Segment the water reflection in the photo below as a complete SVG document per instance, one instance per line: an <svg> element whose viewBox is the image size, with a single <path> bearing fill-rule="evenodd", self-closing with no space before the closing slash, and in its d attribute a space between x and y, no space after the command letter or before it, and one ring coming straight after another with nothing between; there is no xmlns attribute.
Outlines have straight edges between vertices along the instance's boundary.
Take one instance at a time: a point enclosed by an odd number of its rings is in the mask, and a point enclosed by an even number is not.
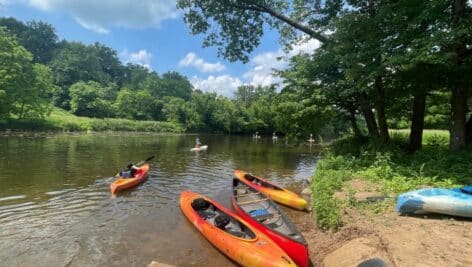
<svg viewBox="0 0 472 267"><path fill-rule="evenodd" d="M0 137L0 257L7 266L24 265L46 266L79 265L117 265L124 266L143 265L155 259L182 266L200 264L212 266L224 266L231 263L208 243L187 221L180 212L178 205L179 192L190 189L214 198L229 206L230 179L234 168L240 168L271 179L295 190L300 190L302 180L311 175L318 151L304 147L289 147L282 143L273 143L271 137L258 139L256 144L250 137L210 135L200 135L200 140L209 146L208 151L190 152L190 148L194 146L195 135L107 134L71 134L11 137ZM155 154L148 181L135 190L125 192L111 199L108 187L115 173L129 161L136 162Z"/></svg>

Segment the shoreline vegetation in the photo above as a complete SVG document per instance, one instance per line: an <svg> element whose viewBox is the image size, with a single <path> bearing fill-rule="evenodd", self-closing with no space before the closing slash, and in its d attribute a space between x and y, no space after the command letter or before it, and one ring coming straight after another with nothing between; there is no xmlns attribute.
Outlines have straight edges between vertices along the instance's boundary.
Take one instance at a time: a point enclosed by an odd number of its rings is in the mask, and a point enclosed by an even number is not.
<svg viewBox="0 0 472 267"><path fill-rule="evenodd" d="M368 258L381 258L389 266L415 266L420 263L426 266L467 266L471 264L468 249L472 243L471 231L472 219L436 214L401 216L395 210L396 197L401 193L412 190L427 187L441 187L452 188L472 183L472 170L469 165L472 160L472 150L450 151L448 146L449 132L438 130L425 130L423 134L423 149L413 154L407 153L405 148L409 131L395 130L390 132L392 140L386 145L374 140L360 139L346 137L338 140L324 150L311 181L312 213L298 219L298 225L305 226L303 233L306 237L310 247L310 257L314 265L331 266L355 266Z"/></svg>
<svg viewBox="0 0 472 267"><path fill-rule="evenodd" d="M44 118L26 119L12 119L0 121L0 130L5 130L9 129L15 131L19 130L34 131L63 131L67 132L108 131L120 131L143 132L172 133L184 133L185 129L181 124L173 122L159 121L143 121L115 118L98 118L80 117L58 108L53 108L53 109L50 115Z"/></svg>
<svg viewBox="0 0 472 267"><path fill-rule="evenodd" d="M448 148L449 132L444 130L425 130L423 134L423 149L413 154L407 153L405 149L408 137L408 131L402 130L391 130L392 137L390 142L386 145L376 140L347 137L335 141L332 146L324 149L322 159L318 161L311 185L314 212L317 224L321 229L335 231L346 223L342 220L342 215L346 209L356 207L356 189L348 185L352 180L360 180L372 185L369 191L376 192L383 201L374 201L368 206L379 214L387 210L388 206L393 206L397 195L404 192L425 187L458 187L472 182L472 170L469 165L472 160L472 150L462 150L455 153ZM338 191L345 191L345 196L339 196Z"/></svg>

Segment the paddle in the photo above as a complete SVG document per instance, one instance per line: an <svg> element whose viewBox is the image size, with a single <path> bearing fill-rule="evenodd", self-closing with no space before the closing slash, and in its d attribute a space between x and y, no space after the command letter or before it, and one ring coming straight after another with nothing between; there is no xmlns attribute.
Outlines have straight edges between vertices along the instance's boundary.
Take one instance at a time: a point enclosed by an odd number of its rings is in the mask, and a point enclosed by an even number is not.
<svg viewBox="0 0 472 267"><path fill-rule="evenodd" d="M137 163L136 166L138 166L144 164L144 163L149 161L153 159L155 156L150 156L150 157L144 160Z"/></svg>
<svg viewBox="0 0 472 267"><path fill-rule="evenodd" d="M153 159L155 156L153 156L155 155L151 156L148 158L137 163L135 166L139 166ZM114 177L119 177L120 175L120 173L116 173L118 174Z"/></svg>

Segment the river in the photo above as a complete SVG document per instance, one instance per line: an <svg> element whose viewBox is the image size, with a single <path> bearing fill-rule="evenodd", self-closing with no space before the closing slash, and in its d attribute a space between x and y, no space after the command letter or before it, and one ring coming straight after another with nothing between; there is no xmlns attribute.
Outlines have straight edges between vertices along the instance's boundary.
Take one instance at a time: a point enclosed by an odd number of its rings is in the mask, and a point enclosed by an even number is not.
<svg viewBox="0 0 472 267"><path fill-rule="evenodd" d="M209 196L229 207L229 201L232 171L238 168L272 180L299 193L306 178L312 175L316 162L318 151L307 146L287 146L280 140L275 144L270 137L255 140L249 137L217 135L198 135L202 144L209 146L207 151L191 152L196 135L169 135L125 133L53 134L28 134L0 137L0 266L144 266L154 260L179 266L226 266L234 264L211 245L186 219L180 211L178 201L180 192L189 189ZM136 162L154 155L148 180L137 188L112 197L109 190L114 175L130 161ZM296 216L298 212L288 211L290 216Z"/></svg>

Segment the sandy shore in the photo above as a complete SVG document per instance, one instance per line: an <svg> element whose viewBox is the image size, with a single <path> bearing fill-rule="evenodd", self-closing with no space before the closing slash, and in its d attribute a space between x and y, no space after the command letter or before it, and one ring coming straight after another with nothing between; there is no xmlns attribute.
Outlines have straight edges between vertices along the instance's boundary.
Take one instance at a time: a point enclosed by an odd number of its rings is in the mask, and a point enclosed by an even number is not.
<svg viewBox="0 0 472 267"><path fill-rule="evenodd" d="M291 213L291 217L304 235L309 245L310 258L314 266L356 266L364 260L377 257L385 261L388 266L411 266L415 267L436 266L472 266L472 220L454 217L436 215L412 217L408 216L399 216L394 210L394 198L386 201L388 209L377 214L370 208L345 208L343 215L344 225L335 233L323 231L316 227L312 213ZM371 194L376 192L361 192L363 186L359 186L356 195Z"/></svg>

